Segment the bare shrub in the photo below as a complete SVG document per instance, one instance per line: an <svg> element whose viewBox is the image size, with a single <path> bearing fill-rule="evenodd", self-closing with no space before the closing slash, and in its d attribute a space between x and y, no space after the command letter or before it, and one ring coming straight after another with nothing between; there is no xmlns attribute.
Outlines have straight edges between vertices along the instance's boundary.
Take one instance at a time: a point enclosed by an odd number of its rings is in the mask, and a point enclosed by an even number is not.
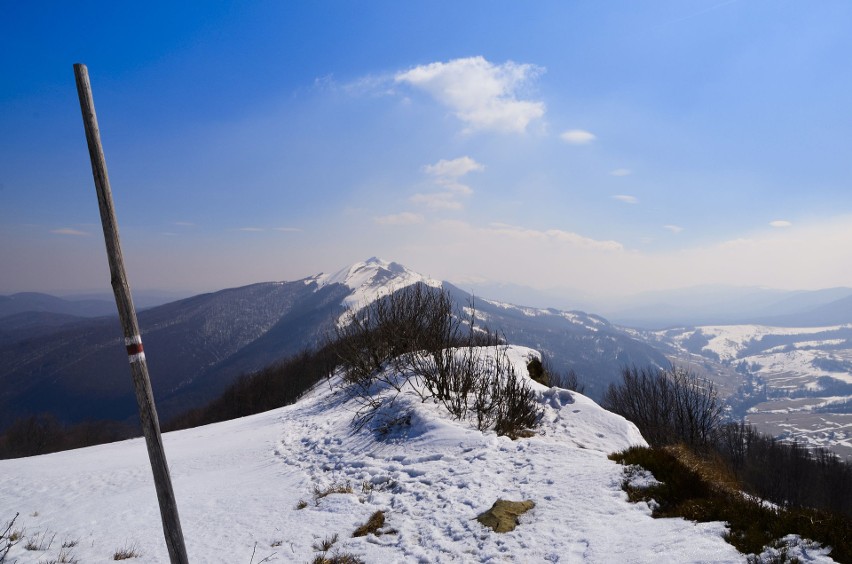
<svg viewBox="0 0 852 564"><path fill-rule="evenodd" d="M364 562L352 554L336 552L333 554L328 556L324 554L318 555L312 560L311 564L364 564Z"/></svg>
<svg viewBox="0 0 852 564"><path fill-rule="evenodd" d="M527 384L517 377L513 369L510 365L504 379L496 379L498 384L495 391L497 396L495 403L497 407L495 425L495 430L498 435L506 435L513 439L532 435L531 430L538 425L541 417L541 411L536 403L534 394Z"/></svg>
<svg viewBox="0 0 852 564"><path fill-rule="evenodd" d="M577 392L581 394L585 392L585 385L581 383L580 379L573 368L567 371L564 375L560 375L556 382L559 387Z"/></svg>
<svg viewBox="0 0 852 564"><path fill-rule="evenodd" d="M314 501L318 504L319 500L333 494L350 494L354 492L349 481L336 481L331 484L323 488L322 488L317 485L314 486L313 493Z"/></svg>
<svg viewBox="0 0 852 564"><path fill-rule="evenodd" d="M457 326L452 319L452 302L446 291L430 288L424 284L418 283L393 292L372 302L366 306L350 308L335 329L334 337L338 345L337 351L346 381L366 388L370 386L390 361L420 350L435 350L439 344L451 341L457 332Z"/></svg>
<svg viewBox="0 0 852 564"><path fill-rule="evenodd" d="M40 561L40 564L78 564L79 561L74 555L67 547L62 547L58 555L55 559Z"/></svg>
<svg viewBox="0 0 852 564"><path fill-rule="evenodd" d="M331 537L327 537L322 540L314 543L312 547L314 551L319 552L328 552L332 547L339 539L339 535L335 532Z"/></svg>
<svg viewBox="0 0 852 564"><path fill-rule="evenodd" d="M604 396L602 404L604 408L624 416L635 424L648 442L653 445L664 445L682 442L695 447L704 447L712 442L714 432L721 423L723 405L719 399L715 385L680 368L665 371L655 367L641 369L635 367L623 369L621 385L610 385Z"/></svg>
<svg viewBox="0 0 852 564"><path fill-rule="evenodd" d="M339 538L338 534L334 533L333 535L313 544L313 550L320 553L314 557L310 564L364 564L361 560L349 553L343 553L338 550L331 554L328 553Z"/></svg>
<svg viewBox="0 0 852 564"><path fill-rule="evenodd" d="M49 531L42 531L44 532L34 534L33 536L27 538L24 548L30 551L45 551L50 550L56 535L56 533L54 533L48 538Z"/></svg>
<svg viewBox="0 0 852 564"><path fill-rule="evenodd" d="M139 557L140 555L139 549L137 543L132 543L114 551L112 559L117 561L122 560L130 559Z"/></svg>
<svg viewBox="0 0 852 564"><path fill-rule="evenodd" d="M355 417L356 426L362 426L380 412L393 412L397 420L406 416L389 409L400 392L406 387L419 395L422 402L430 399L443 405L454 419L473 419L480 431L493 427L500 434L519 436L520 431L537 426L539 416L534 395L526 384L514 374L500 338L486 327L479 327L474 302L459 310L446 290L416 284L392 293L364 307L350 309L334 333L340 344L337 348L345 382L354 390L354 397L361 405Z"/></svg>
<svg viewBox="0 0 852 564"><path fill-rule="evenodd" d="M581 381L575 370L572 367L565 372L560 372L555 370L546 357L543 361L544 369L549 378L549 385L583 394L585 390L585 386Z"/></svg>
<svg viewBox="0 0 852 564"><path fill-rule="evenodd" d="M22 535L21 531L14 529L14 525L20 513L16 513L16 515L6 524L5 528L0 531L0 562L5 562L7 555L14 546L20 542Z"/></svg>

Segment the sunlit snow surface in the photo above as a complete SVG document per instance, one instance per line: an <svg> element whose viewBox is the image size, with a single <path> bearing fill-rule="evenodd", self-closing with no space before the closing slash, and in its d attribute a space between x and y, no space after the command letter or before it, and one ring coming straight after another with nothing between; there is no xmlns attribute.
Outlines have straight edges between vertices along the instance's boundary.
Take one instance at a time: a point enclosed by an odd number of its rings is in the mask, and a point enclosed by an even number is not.
<svg viewBox="0 0 852 564"><path fill-rule="evenodd" d="M353 291L344 299L343 304L347 307L361 308L374 301L380 297L419 282L435 287L441 287L441 282L421 275L397 263L387 261L374 257L362 262L356 263L330 275L321 275L316 278L319 287L337 283L347 286Z"/></svg>
<svg viewBox="0 0 852 564"><path fill-rule="evenodd" d="M824 327L808 327L798 328L776 327L757 325L730 325L726 326L702 326L698 328L708 337L709 341L705 348L714 352L723 360L733 360L739 357L741 352L753 341L758 340L769 335L804 335L828 332L850 327L846 325L840 325ZM824 345L829 341L811 341L811 346L818 343ZM843 342L842 338L834 342ZM806 343L799 343L800 347Z"/></svg>
<svg viewBox="0 0 852 564"><path fill-rule="evenodd" d="M744 557L722 539L725 529L722 523L698 524L680 519L653 519L646 503L630 504L621 488L624 468L607 459L607 454L644 442L634 426L581 395L531 383L545 412L540 435L513 441L450 419L440 406L407 394L397 399L396 410L411 413L410 422L382 435L367 426L355 432L351 423L356 404L341 388L323 383L295 405L242 419L168 434L164 438L191 562L242 562L257 561L309 562L316 554L311 545L338 533L335 548L370 562L744 562ZM144 441L131 441L26 459L0 461L0 522L20 512L17 524L28 534L57 534L50 551L26 551L20 543L10 553L10 562L37 562L56 558L64 540L78 540L71 553L82 562L109 562L116 549L136 544L141 555L137 562L168 562ZM512 533L496 534L474 520L498 498L536 502ZM388 534L351 539L352 532L377 510L385 511ZM352 494L336 494L314 501L313 488L349 482ZM508 355L521 375L531 350L512 346ZM831 562L818 553L814 561ZM297 510L300 499L308 505Z"/></svg>

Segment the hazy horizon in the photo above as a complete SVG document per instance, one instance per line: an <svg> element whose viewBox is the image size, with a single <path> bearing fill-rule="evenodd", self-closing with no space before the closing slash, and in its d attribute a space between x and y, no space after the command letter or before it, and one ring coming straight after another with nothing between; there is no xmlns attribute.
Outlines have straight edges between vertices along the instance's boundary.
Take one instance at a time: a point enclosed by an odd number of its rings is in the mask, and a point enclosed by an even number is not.
<svg viewBox="0 0 852 564"><path fill-rule="evenodd" d="M754 318L765 318L808 309L808 303L813 308L852 295L852 287L836 287L813 290L786 290L761 286L703 285L610 296L602 298L588 295L576 289L554 287L539 289L529 286L481 280L442 279L481 299L501 301L528 307L579 310L611 316L622 321L646 322L658 324L667 320L679 320L683 323L700 318L704 324L723 320L727 323ZM151 307L198 295L236 288L232 287L212 287L200 290L184 289L132 288L134 299L140 307ZM70 290L47 290L42 292L71 301L93 299L112 301L113 297L111 287ZM355 261L352 263L286 280L257 280L248 284L293 282L323 274L330 275L364 261ZM797 305L791 311L786 304L795 297ZM801 302L803 295L807 301Z"/></svg>
<svg viewBox="0 0 852 564"><path fill-rule="evenodd" d="M836 0L813 4L703 0L646 3L543 3L524 5L505 2L435 3L273 3L242 5L155 2L131 6L102 2L77 6L10 4L0 25L0 57L7 71L0 98L0 292L109 292L109 276L72 68L77 61L88 65L132 288L196 293L266 281L295 280L377 255L441 280L522 285L541 291L562 287L593 301L657 290L713 285L808 290L852 285L852 162L847 155L852 123L847 116L852 83L847 54L852 51L852 5Z"/></svg>

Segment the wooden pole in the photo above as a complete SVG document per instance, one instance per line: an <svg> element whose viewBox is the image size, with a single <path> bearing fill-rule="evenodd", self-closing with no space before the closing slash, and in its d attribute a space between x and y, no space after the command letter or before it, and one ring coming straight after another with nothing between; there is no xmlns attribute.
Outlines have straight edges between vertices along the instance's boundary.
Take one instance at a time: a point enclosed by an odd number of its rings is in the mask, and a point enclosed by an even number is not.
<svg viewBox="0 0 852 564"><path fill-rule="evenodd" d="M112 286L124 335L139 412L155 483L165 538L171 562L175 564L188 564L188 560L161 434L135 310L125 272L112 196L87 69L84 64L74 64L76 82L97 195L110 269Z"/></svg>

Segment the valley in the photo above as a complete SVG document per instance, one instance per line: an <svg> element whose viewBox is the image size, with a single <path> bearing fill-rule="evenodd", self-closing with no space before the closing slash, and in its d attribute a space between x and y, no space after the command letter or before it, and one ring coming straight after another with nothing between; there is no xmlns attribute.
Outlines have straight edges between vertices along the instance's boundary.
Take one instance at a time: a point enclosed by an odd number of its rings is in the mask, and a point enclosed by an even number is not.
<svg viewBox="0 0 852 564"><path fill-rule="evenodd" d="M828 448L846 460L852 457L852 325L846 324L817 327L782 327L743 324L739 325L713 325L652 331L633 331L635 335L663 351L673 362L698 372L718 383L722 394L730 399L730 417L751 423L764 433L800 442L807 446Z"/></svg>

